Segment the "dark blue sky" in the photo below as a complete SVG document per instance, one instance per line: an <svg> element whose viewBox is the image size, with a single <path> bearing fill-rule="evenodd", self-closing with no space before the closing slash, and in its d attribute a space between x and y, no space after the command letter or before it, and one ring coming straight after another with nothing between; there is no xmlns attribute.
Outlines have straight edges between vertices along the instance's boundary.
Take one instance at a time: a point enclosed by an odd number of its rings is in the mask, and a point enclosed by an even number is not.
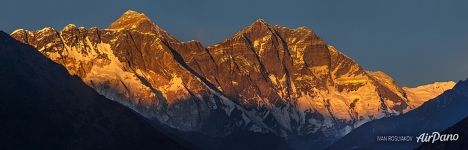
<svg viewBox="0 0 468 150"><path fill-rule="evenodd" d="M207 45L221 41L258 18L262 18L271 24L277 24L290 27L307 26L311 28L328 43L333 45L362 65L366 70L381 70L392 76L402 86L413 86L437 81L454 80L462 80L468 78L468 1L464 0L316 0L237 0L233 1L221 0L115 0L83 0L79 1L49 0L2 0L0 7L0 30L10 32L18 28L34 30L49 26L60 29L67 24L72 23L79 26L104 28L116 19L124 12L129 9L143 12L157 24L168 31L180 40L198 40Z"/></svg>

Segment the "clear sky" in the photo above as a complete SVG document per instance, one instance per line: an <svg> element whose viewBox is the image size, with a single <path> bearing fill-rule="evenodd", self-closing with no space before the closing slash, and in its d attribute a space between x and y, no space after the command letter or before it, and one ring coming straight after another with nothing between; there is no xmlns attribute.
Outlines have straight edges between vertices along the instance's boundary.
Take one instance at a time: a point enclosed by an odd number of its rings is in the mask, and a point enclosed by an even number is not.
<svg viewBox="0 0 468 150"><path fill-rule="evenodd" d="M468 0L315 0L178 0L38 0L0 0L0 30L10 32L18 28L34 30L49 26L59 29L70 23L86 27L96 27L104 28L116 19L124 12L129 9L143 12L161 27L165 29L180 40L187 41L192 39L201 41L206 46L223 40L257 19L262 18L271 24L277 24L289 27L307 26L311 28L322 38L355 60L367 70L381 70L392 76L401 86L412 86L439 81L452 80L456 81L468 78Z"/></svg>

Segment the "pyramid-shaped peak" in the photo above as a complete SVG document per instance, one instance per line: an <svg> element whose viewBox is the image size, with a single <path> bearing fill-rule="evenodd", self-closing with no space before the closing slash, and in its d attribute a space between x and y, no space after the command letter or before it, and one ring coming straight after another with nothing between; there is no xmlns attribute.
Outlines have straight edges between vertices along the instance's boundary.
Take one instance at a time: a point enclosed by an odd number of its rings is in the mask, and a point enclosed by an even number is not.
<svg viewBox="0 0 468 150"><path fill-rule="evenodd" d="M128 10L119 18L108 27L110 29L129 29L127 30L135 29L144 32L148 32L156 30L158 30L159 26L158 28L145 14L135 11L131 10Z"/></svg>
<svg viewBox="0 0 468 150"><path fill-rule="evenodd" d="M259 23L266 24L268 23L263 19L260 18L256 20L255 23Z"/></svg>
<svg viewBox="0 0 468 150"><path fill-rule="evenodd" d="M252 33L265 32L269 32L270 30L270 26L265 20L261 19L257 19L256 21L252 23L248 26L244 28L240 31L237 33L235 34L240 35L247 33Z"/></svg>
<svg viewBox="0 0 468 150"><path fill-rule="evenodd" d="M244 37L244 36L249 38L254 37L258 37L273 33L273 30L271 25L267 23L264 19L257 19L252 23L239 31L233 36L233 38Z"/></svg>
<svg viewBox="0 0 468 150"><path fill-rule="evenodd" d="M119 19L125 19L123 18L130 19L142 19L151 20L143 13L132 10L127 10L127 11L123 13Z"/></svg>
<svg viewBox="0 0 468 150"><path fill-rule="evenodd" d="M251 27L258 26L269 27L270 26L265 20L260 18L261 19L258 19L253 23L249 26Z"/></svg>
<svg viewBox="0 0 468 150"><path fill-rule="evenodd" d="M143 13L132 10L129 10L125 12L121 15L121 17L119 18L126 19L141 20L146 20L151 22L151 20Z"/></svg>

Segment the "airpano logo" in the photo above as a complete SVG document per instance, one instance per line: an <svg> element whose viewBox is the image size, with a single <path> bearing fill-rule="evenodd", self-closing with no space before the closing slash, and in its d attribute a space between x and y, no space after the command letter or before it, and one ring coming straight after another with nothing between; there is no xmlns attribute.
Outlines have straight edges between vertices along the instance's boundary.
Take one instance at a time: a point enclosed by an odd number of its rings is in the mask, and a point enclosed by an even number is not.
<svg viewBox="0 0 468 150"><path fill-rule="evenodd" d="M417 137L416 136L417 143L421 142L426 143L430 142L433 143L439 141L443 142L452 141L457 141L459 137L459 135L457 134L441 134L438 132L434 132L431 134L427 133L423 133Z"/></svg>

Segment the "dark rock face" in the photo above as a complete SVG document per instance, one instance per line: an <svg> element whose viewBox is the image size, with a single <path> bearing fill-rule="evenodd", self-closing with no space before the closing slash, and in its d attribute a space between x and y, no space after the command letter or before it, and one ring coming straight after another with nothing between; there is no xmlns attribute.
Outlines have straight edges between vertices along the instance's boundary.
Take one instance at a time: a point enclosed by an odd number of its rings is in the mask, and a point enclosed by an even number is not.
<svg viewBox="0 0 468 150"><path fill-rule="evenodd" d="M457 82L454 88L443 93L436 98L425 103L419 107L402 115L385 118L369 122L352 131L348 134L332 145L329 149L344 149L348 148L359 149L414 149L424 143L417 143L417 139L413 138L411 142L380 142L376 140L377 136L388 135L397 135L417 137L423 133L441 132L459 122L468 116L468 111L465 110L468 105L468 80ZM436 144L426 144L420 148L435 148L444 147L445 143L438 143ZM462 130L467 128L462 126L463 122L454 127L456 131L460 131L458 134L465 134ZM459 141L458 143L452 143L455 149L463 142ZM447 143L447 147L451 147L448 141ZM453 130L445 130L445 133Z"/></svg>
<svg viewBox="0 0 468 150"><path fill-rule="evenodd" d="M401 89L392 89L382 84L375 78L367 73L355 62L324 42L311 31L304 27L293 30L278 26L271 26L261 19L240 31L233 37L204 50L199 46L194 46L192 42L176 48L181 54L186 62L200 74L204 76L229 97L234 99L236 103L241 104L244 108L257 110L257 114L267 119L269 114L276 115L270 118L277 122L285 121L279 127L286 131L299 134L310 131L309 125L306 121L313 118L303 118L310 115L304 113L304 109L310 112L321 115L331 115L334 120L341 120L346 123L355 122L370 116L379 116L379 113L397 114L408 108ZM339 106L340 97L319 97L323 95L332 95L335 91L341 93L349 93L345 99L346 106ZM358 107L375 103L375 110L368 111L356 110ZM307 106L310 101L318 101L322 101L320 106ZM286 116L272 113L279 113L273 111L284 111L288 112ZM358 96L354 99L349 98L364 92L366 96ZM343 108L350 107L353 100L355 109ZM350 112L345 114L334 114L339 111ZM395 104L390 106L387 100ZM275 110L277 107L284 110ZM185 50L192 47L191 51ZM325 108L319 111L320 107Z"/></svg>
<svg viewBox="0 0 468 150"><path fill-rule="evenodd" d="M205 76L222 90L226 95L236 98L240 103L249 108L261 107L266 104L285 105L309 93L311 97L315 96L313 89L330 92L329 87L333 87L340 92L347 91L355 91L367 84L377 88L379 95L383 99L388 99L400 104L388 109L389 113L403 111L407 107L403 96L399 94L403 91L392 91L379 83L369 75L355 62L332 47L327 45L311 31L304 27L293 30L278 26L271 26L261 19L239 32L235 36L220 43L202 50L198 47L193 51L186 50L182 47L181 53L190 66ZM365 82L345 82L350 78L354 80L361 80ZM377 91L366 91L372 93ZM384 104L384 108L389 107Z"/></svg>
<svg viewBox="0 0 468 150"><path fill-rule="evenodd" d="M382 78L364 70L351 59L331 46L327 44L308 28L302 27L295 29L270 25L263 20L258 20L229 38L215 45L205 47L197 41L181 42L153 23L149 18L138 12L128 11L106 29L87 29L70 25L59 31L49 28L37 31L18 30L12 33L13 37L36 48L47 57L64 66L70 74L78 76L87 84L106 97L133 109L151 120L155 120L181 131L200 132L212 137L224 137L245 132L273 135L293 142L304 143L297 148L313 146L319 148L342 136L363 123L374 119L403 113L411 109L408 105L404 91L389 78Z"/></svg>
<svg viewBox="0 0 468 150"><path fill-rule="evenodd" d="M4 32L0 32L0 83L3 87L0 91L0 149L185 149L182 145L151 126L145 119L129 109L98 94L91 88L82 83L79 78L69 76L64 67L51 61L32 47L17 41ZM54 41L55 46L60 47L59 41ZM31 41L33 37L24 36ZM50 38L58 35L49 34Z"/></svg>

